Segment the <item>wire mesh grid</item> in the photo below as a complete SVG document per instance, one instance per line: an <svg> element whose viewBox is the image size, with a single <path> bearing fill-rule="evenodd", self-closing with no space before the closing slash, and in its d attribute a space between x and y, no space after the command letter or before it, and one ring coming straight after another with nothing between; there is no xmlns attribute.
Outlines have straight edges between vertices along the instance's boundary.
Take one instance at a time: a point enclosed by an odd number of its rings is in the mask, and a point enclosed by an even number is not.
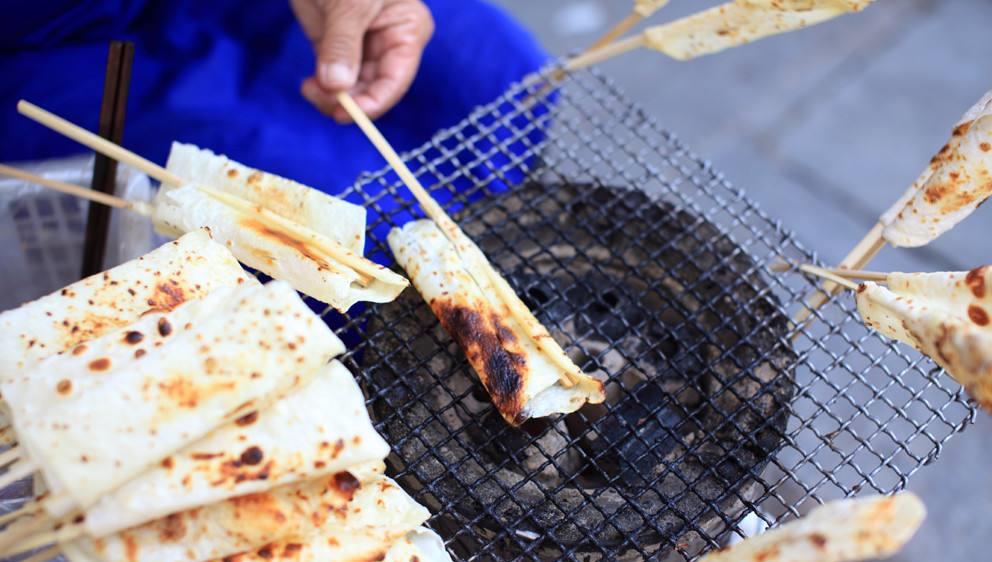
<svg viewBox="0 0 992 562"><path fill-rule="evenodd" d="M511 428L500 422L475 383L466 361L413 290L397 302L370 307L337 323L351 347L347 361L363 383L377 425L394 447L389 466L416 498L433 509L432 525L460 559L690 559L728 540L749 513L774 526L827 500L868 491L887 493L901 489L916 470L935 459L943 443L973 420L974 411L956 384L926 358L864 329L849 297L841 295L814 312L812 322L797 327L787 321L803 309L818 285L798 274L773 274L767 267L776 260L817 261L787 231L629 101L606 78L591 70L573 74L552 89L545 87L550 73L522 83L407 156L412 170L486 252L581 368L607 382L608 402L560 419ZM345 196L370 208L370 253L378 260L388 259L387 231L421 215L395 175L385 170L362 177Z"/></svg>

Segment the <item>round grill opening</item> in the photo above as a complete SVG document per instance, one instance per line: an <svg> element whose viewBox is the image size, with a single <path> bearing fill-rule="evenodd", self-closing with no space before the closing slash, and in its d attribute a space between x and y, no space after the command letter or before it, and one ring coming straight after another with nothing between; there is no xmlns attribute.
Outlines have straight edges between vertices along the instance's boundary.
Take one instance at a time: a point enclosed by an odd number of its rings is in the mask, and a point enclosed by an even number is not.
<svg viewBox="0 0 992 562"><path fill-rule="evenodd" d="M393 446L392 466L437 514L434 522L459 556L472 557L488 542L504 554L526 552L551 559L570 551L594 558L637 554L661 557L675 549L695 549L699 534L716 532L758 495L757 477L782 440L793 390L786 333L788 322L747 254L707 220L635 191L586 185L532 183L464 211L457 219L581 368L606 382L607 401L564 417L530 420L518 429L507 426L493 408L471 368L415 291L407 291L398 301L378 308L367 328L373 339L363 360L378 393L371 404L382 431Z"/></svg>

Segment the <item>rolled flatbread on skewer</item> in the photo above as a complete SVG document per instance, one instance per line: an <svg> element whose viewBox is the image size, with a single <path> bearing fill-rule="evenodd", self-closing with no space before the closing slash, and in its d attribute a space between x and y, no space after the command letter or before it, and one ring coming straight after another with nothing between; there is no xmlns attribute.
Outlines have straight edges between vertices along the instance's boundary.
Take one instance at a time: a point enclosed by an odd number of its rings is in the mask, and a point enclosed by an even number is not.
<svg viewBox="0 0 992 562"><path fill-rule="evenodd" d="M863 321L869 326L892 338L913 346L931 358L951 375L986 412L992 413L992 326L992 267L986 266L966 272L911 273L888 273L887 279L888 288L874 283L861 284L856 293L856 302Z"/></svg>
<svg viewBox="0 0 992 562"><path fill-rule="evenodd" d="M770 36L800 29L829 20L846 13L861 11L874 0L734 0L669 23L648 28L643 34L647 46L678 60L686 60L714 53Z"/></svg>
<svg viewBox="0 0 992 562"><path fill-rule="evenodd" d="M862 498L836 500L815 508L804 517L745 540L740 543L704 556L699 562L850 562L887 557L895 553L912 538L925 516L925 506L915 495L908 491L891 496L874 496Z"/></svg>
<svg viewBox="0 0 992 562"><path fill-rule="evenodd" d="M443 327L462 349L490 395L495 406L508 423L517 425L529 418L575 411L587 402L598 403L604 399L602 383L579 370L549 334L536 342L503 302L495 298L497 293L484 269L493 267L487 262L482 266L467 259L468 251L459 252L433 221L419 220L390 231L388 242L397 261L408 273L417 289L434 312ZM566 373L557 359L562 357L569 363ZM574 384L566 385L566 376L573 376ZM475 252L482 252L469 241ZM539 325L531 314L530 319Z"/></svg>
<svg viewBox="0 0 992 562"><path fill-rule="evenodd" d="M308 383L264 410L249 412L175 454L101 499L87 511L81 524L88 535L99 538L164 516L233 497L268 490L276 486L351 469L358 465L383 459L389 454L389 446L374 429L365 407L364 397L351 373L339 361L332 361Z"/></svg>
<svg viewBox="0 0 992 562"><path fill-rule="evenodd" d="M14 426L26 457L40 469L48 486L63 492L43 502L47 512L57 520L75 509L84 509L144 471L223 424L271 404L310 380L319 368L343 350L343 344L305 304L288 284L274 281L264 286L250 285L218 289L202 300L186 303L179 308L196 307L206 311L198 322L174 325L168 312L146 315L136 323L87 343L82 353L53 356L37 364L25 379L53 380L53 373L84 371L100 381L75 390L72 384L56 383L45 398L24 402L15 394L6 395L13 407ZM140 354L115 346L101 346L101 340L125 340L132 331L143 334L154 330L166 336L166 343ZM95 358L89 354L104 347L112 352Z"/></svg>
<svg viewBox="0 0 992 562"><path fill-rule="evenodd" d="M366 221L366 209L362 207L288 179L243 165L228 158L190 144L173 142L165 169L191 183L203 185L224 193L236 196L248 202L265 207L279 216L336 241L352 252L360 256L364 253ZM177 187L165 184L160 189L166 193Z"/></svg>
<svg viewBox="0 0 992 562"><path fill-rule="evenodd" d="M300 291L345 312L358 301L391 302L409 285L406 279L392 271L368 260L327 236L294 223L260 206L230 194L191 184L186 186L160 191L156 197L153 216L156 229L166 235L175 235L208 225L216 239L226 245L240 261L275 278L287 281Z"/></svg>
<svg viewBox="0 0 992 562"><path fill-rule="evenodd" d="M969 109L955 126L949 140L931 160L927 167L897 202L879 218L883 228L882 235L892 246L917 247L927 244L952 228L969 215L992 194L992 91Z"/></svg>

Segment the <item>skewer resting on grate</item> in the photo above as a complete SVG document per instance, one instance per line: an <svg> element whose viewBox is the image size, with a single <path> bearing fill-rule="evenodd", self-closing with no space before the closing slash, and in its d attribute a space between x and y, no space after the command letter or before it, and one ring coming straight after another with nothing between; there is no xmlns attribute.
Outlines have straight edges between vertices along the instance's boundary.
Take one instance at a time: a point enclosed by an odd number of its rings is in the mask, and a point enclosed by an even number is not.
<svg viewBox="0 0 992 562"><path fill-rule="evenodd" d="M347 93L340 93L337 99L409 189L433 223L414 222L390 233L390 245L397 258L412 276L415 284L450 335L458 342L490 394L494 403L507 422L517 426L528 418L575 411L587 402L599 403L606 399L602 383L582 372L490 263L480 248L471 240L430 195L387 141Z"/></svg>
<svg viewBox="0 0 992 562"><path fill-rule="evenodd" d="M968 110L954 126L950 139L934 156L919 176L901 197L882 215L871 230L838 265L845 269L862 269L888 244L897 247L918 247L928 244L966 218L992 194L992 97L991 90ZM824 291L814 295L809 304L796 318L796 324L802 323L838 289L836 285L829 283L824 285Z"/></svg>
<svg viewBox="0 0 992 562"><path fill-rule="evenodd" d="M992 384L987 373L992 363L992 267L984 266L965 272L901 273L858 272L853 275L873 278L885 284L867 281L859 285L831 270L804 264L800 269L854 290L858 309L864 323L889 337L911 345L931 358L951 375L984 410L992 414Z"/></svg>

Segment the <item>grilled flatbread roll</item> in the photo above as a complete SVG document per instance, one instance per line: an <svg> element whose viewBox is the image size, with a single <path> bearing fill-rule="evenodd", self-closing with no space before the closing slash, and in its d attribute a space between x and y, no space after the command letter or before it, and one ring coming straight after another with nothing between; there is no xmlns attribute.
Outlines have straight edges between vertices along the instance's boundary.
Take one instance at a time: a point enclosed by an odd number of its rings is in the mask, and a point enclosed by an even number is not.
<svg viewBox="0 0 992 562"><path fill-rule="evenodd" d="M602 383L584 374L569 360L571 373L578 381L570 386L563 384L563 370L552 354L568 358L551 336L547 335L538 343L532 340L503 304L490 301L496 292L489 279L478 271L481 267L465 262L455 247L431 220L419 220L390 231L388 242L397 261L408 273L417 289L431 308L448 334L458 343L490 395L495 406L507 422L516 425L530 418L575 411L587 402L598 403L604 400Z"/></svg>
<svg viewBox="0 0 992 562"><path fill-rule="evenodd" d="M703 557L699 562L851 562L890 556L899 550L915 533L925 516L925 506L915 495L908 491L891 496L878 496L833 501L818 507L802 518Z"/></svg>
<svg viewBox="0 0 992 562"><path fill-rule="evenodd" d="M231 287L253 278L246 273L227 249L211 240L209 230L197 229L140 257L72 284L58 291L0 315L0 380L10 377L46 357L69 350L84 342L136 321L141 315L150 310L169 311L186 301L202 298L218 287Z"/></svg>
<svg viewBox="0 0 992 562"><path fill-rule="evenodd" d="M87 343L82 352L53 356L37 364L25 377L29 381L60 380L43 395L28 385L12 393L8 384L2 387L13 409L13 423L26 458L39 467L49 487L65 495L42 503L53 518L61 518L73 509L84 509L144 471L223 424L271 404L308 381L324 363L343 351L343 344L285 282L273 282L263 286L247 284L232 289L220 288L203 299L180 306L200 309L198 321L175 325L169 313L148 314L132 325ZM143 355L117 345L119 340L156 331L166 339L162 346L151 346ZM59 373L87 372L97 383L62 384ZM31 395L29 402L17 394ZM92 356L103 349L109 353Z"/></svg>
<svg viewBox="0 0 992 562"><path fill-rule="evenodd" d="M209 190L193 184L158 192L153 218L157 230L166 235L175 235L208 225L215 238L227 246L240 261L275 278L289 282L300 291L345 312L358 301L387 302L394 300L408 284L407 280L386 268L364 259L359 252L353 252L329 237L276 215L267 209L226 193ZM357 271L354 263L366 268L365 272Z"/></svg>
<svg viewBox="0 0 992 562"><path fill-rule="evenodd" d="M369 418L362 393L348 368L333 360L308 383L266 409L248 413L171 456L103 498L86 512L82 525L91 537L100 537L168 515L237 496L265 491L280 485L352 469L356 466L385 458L389 452L389 446L374 429Z"/></svg>
<svg viewBox="0 0 992 562"><path fill-rule="evenodd" d="M992 413L992 382L989 377L992 367L992 267L985 266L967 272L909 273L890 273L887 277L888 288L872 283L861 284L856 294L857 306L864 322L887 336L911 345L930 357L950 374L986 412Z"/></svg>
<svg viewBox="0 0 992 562"><path fill-rule="evenodd" d="M931 160L927 167L898 201L880 217L880 221L884 226L883 237L894 246L915 247L927 244L952 228L969 215L992 194L992 91L967 111L956 125L948 142Z"/></svg>
<svg viewBox="0 0 992 562"><path fill-rule="evenodd" d="M410 518L413 526L427 517L426 510L414 502L401 490L391 495L380 495L379 484L389 479L381 475L383 468L381 460L355 467L351 470L304 482L275 488L269 491L237 497L193 510L180 513L100 539L84 538L62 544L62 549L72 561L129 562L196 562L225 557L293 537L310 536L322 527L341 527L353 519L363 519L363 510L375 512L386 520Z"/></svg>
<svg viewBox="0 0 992 562"><path fill-rule="evenodd" d="M734 0L672 22L644 30L648 46L678 60L686 60L745 44L766 37L818 24L846 13L862 10L874 0Z"/></svg>
<svg viewBox="0 0 992 562"><path fill-rule="evenodd" d="M364 251L366 220L366 210L362 207L276 175L247 167L224 156L191 144L173 142L166 166L167 170L191 183L204 185L216 190L239 197L251 203L264 206L273 212L306 228L335 240L355 254L362 255ZM167 192L175 188L164 184L161 188Z"/></svg>

